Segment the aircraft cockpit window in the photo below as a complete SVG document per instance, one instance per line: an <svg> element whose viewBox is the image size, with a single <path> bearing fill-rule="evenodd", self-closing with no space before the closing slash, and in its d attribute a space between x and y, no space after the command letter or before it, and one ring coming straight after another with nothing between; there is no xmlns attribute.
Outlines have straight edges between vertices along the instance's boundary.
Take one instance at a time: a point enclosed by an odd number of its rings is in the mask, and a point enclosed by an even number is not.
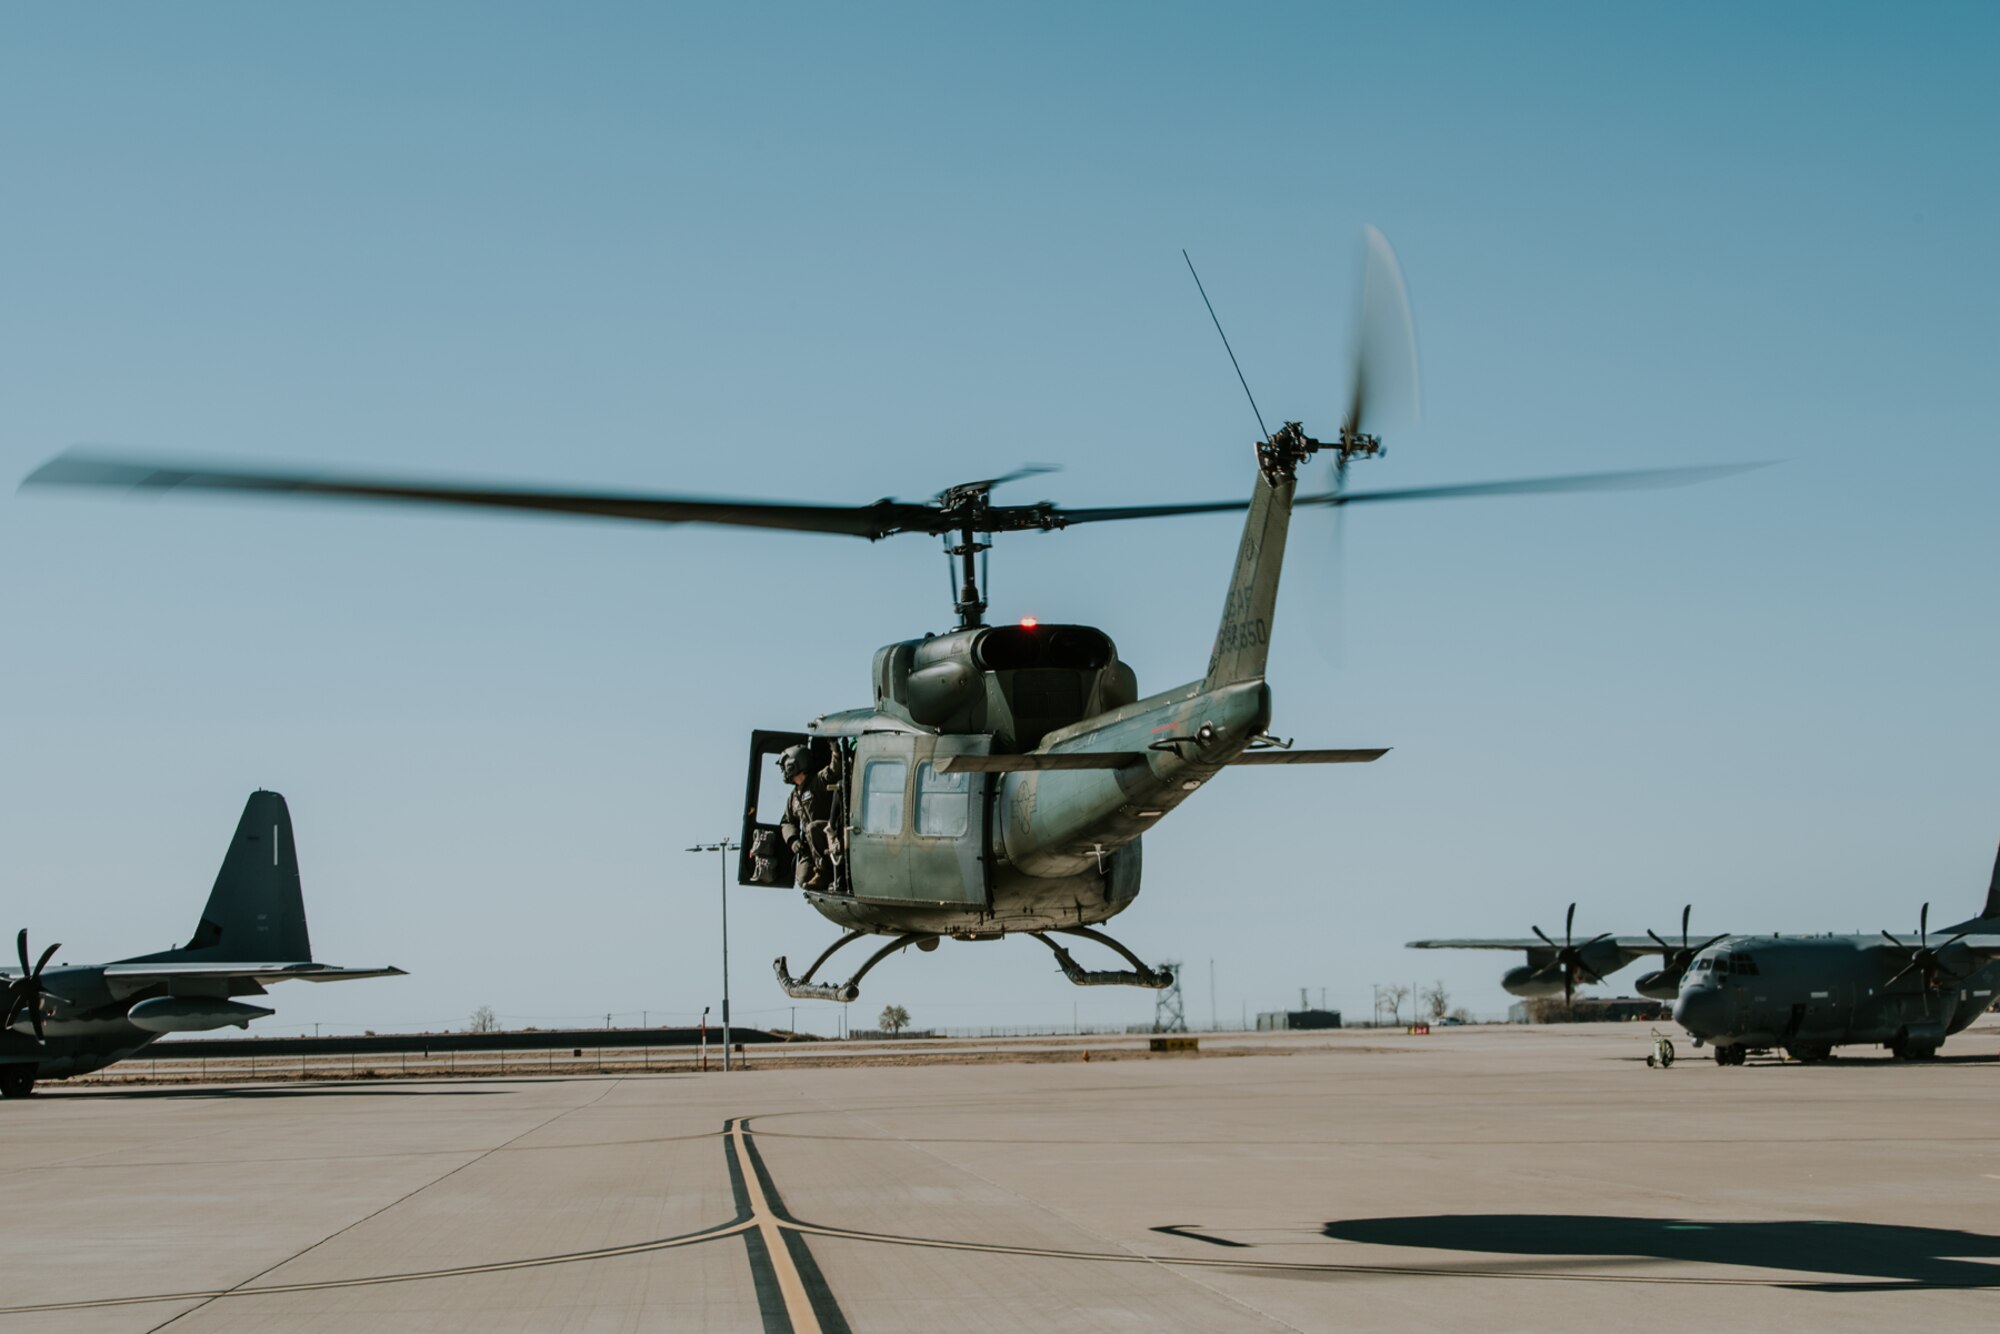
<svg viewBox="0 0 2000 1334"><path fill-rule="evenodd" d="M1758 976L1758 969L1754 960L1750 955L1738 954L1730 956L1728 961L1729 971L1732 975L1749 976Z"/></svg>
<svg viewBox="0 0 2000 1334"><path fill-rule="evenodd" d="M1709 971L1713 968L1714 962L1713 958L1703 957L1697 961L1696 970L1704 972Z"/></svg>
<svg viewBox="0 0 2000 1334"><path fill-rule="evenodd" d="M862 788L861 834L894 835L903 832L907 765L904 760L873 760L866 764Z"/></svg>
<svg viewBox="0 0 2000 1334"><path fill-rule="evenodd" d="M920 836L957 838L966 834L968 827L968 801L969 783L967 774L940 772L933 763L925 762L918 766L916 831Z"/></svg>

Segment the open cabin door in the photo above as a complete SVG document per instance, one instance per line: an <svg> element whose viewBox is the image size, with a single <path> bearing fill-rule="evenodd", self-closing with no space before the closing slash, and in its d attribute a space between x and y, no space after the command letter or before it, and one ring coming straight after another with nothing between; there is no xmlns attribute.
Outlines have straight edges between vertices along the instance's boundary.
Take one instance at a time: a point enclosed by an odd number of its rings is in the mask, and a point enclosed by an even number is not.
<svg viewBox="0 0 2000 1334"><path fill-rule="evenodd" d="M791 746L812 743L815 739L805 732L753 730L744 806L745 814L740 840L738 884L791 888L796 880L792 856L779 830L789 792L778 770L777 758ZM830 756L830 747L823 739L815 749L827 748Z"/></svg>
<svg viewBox="0 0 2000 1334"><path fill-rule="evenodd" d="M990 753L990 736L933 736L899 732L866 733L856 740L852 782L855 795L848 845L850 879L856 898L900 903L990 907L992 822L988 805L997 775L942 773L934 762L941 755Z"/></svg>

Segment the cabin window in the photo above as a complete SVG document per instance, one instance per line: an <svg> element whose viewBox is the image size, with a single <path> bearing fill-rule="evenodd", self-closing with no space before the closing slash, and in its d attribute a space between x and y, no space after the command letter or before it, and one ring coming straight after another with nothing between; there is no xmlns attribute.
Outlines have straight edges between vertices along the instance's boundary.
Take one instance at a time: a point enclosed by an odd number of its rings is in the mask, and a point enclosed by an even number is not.
<svg viewBox="0 0 2000 1334"><path fill-rule="evenodd" d="M902 760L875 760L867 764L864 773L860 832L866 834L897 835L903 831L907 763Z"/></svg>
<svg viewBox="0 0 2000 1334"><path fill-rule="evenodd" d="M916 832L922 836L956 838L966 834L968 827L968 774L942 772L933 763L925 762L918 766Z"/></svg>

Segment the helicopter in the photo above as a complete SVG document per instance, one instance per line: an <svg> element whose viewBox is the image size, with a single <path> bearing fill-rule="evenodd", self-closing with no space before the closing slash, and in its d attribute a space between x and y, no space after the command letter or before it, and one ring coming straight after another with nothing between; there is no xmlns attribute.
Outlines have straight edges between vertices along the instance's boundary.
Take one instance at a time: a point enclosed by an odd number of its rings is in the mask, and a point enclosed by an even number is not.
<svg viewBox="0 0 2000 1334"><path fill-rule="evenodd" d="M779 985L793 998L853 1002L870 970L900 950L1025 935L1049 948L1061 973L1075 985L1172 986L1171 970L1152 966L1099 927L1131 906L1141 890L1142 836L1231 767L1374 762L1385 748L1300 748L1272 733L1273 696L1265 674L1293 511L1382 502L1686 485L1761 465L1743 464L1586 474L1364 491L1346 489L1349 468L1385 453L1381 435L1367 429L1384 408L1384 388L1416 398L1415 337L1400 266L1380 233L1367 228L1349 403L1332 439L1316 439L1296 420L1269 431L1203 288L1202 297L1258 421L1250 498L1094 508L994 503L994 490L1048 469L1032 468L949 487L927 501L840 505L498 486L173 462L71 449L40 466L22 485L223 493L524 510L658 523L720 524L880 539L914 533L941 539L954 576L954 629L888 644L874 654L870 704L820 716L801 729L753 730L736 878L740 885L800 889L808 905L845 931L796 977L783 955L773 963ZM1194 679L1147 696L1103 629L1082 624L988 624L985 573L993 538L1001 534L1061 531L1077 525L1231 512L1245 516L1206 669ZM812 789L802 820L763 818L775 759L789 786ZM839 950L867 938L888 938L844 981L815 980ZM1077 940L1106 947L1129 966L1085 968L1070 951ZM1321 456L1331 461L1331 485L1301 495L1301 470Z"/></svg>

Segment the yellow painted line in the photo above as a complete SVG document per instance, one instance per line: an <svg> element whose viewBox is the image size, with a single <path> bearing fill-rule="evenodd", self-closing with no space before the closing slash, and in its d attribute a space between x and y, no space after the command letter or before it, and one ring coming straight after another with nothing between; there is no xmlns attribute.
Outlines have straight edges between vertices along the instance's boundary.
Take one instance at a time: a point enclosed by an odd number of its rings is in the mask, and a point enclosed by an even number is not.
<svg viewBox="0 0 2000 1334"><path fill-rule="evenodd" d="M794 1334L823 1334L800 1274L792 1258L777 1216L772 1209L749 1151L743 1121L733 1122L730 1131L732 1145L751 1208L750 1226L757 1228L764 1242Z"/></svg>

